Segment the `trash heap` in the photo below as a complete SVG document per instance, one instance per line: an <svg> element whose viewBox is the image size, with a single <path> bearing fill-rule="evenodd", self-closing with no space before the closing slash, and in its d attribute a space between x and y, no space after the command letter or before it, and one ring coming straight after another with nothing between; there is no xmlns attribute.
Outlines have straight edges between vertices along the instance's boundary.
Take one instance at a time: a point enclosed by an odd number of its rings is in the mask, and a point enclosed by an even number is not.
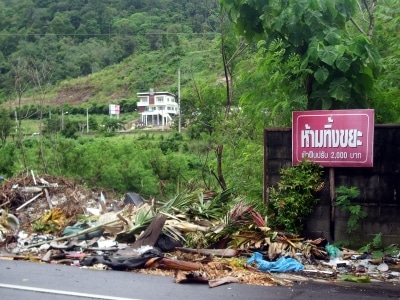
<svg viewBox="0 0 400 300"><path fill-rule="evenodd" d="M239 198L232 200L232 195L227 191L219 194L214 192L194 191L183 193L160 204L154 199L147 200L137 193L127 193L122 199L110 192L82 187L65 178L46 176L36 176L32 174L9 179L2 178L0 185L0 259L26 260L104 270L115 270L155 274L173 277L176 283L194 282L205 283L212 287L232 282L262 285L291 285L296 282L315 280L335 281L342 280L364 283L374 281L400 283L400 252L394 244L389 253L384 253L378 258L371 252L360 253L350 249L335 247L322 238L312 240L273 230L259 213Z"/></svg>

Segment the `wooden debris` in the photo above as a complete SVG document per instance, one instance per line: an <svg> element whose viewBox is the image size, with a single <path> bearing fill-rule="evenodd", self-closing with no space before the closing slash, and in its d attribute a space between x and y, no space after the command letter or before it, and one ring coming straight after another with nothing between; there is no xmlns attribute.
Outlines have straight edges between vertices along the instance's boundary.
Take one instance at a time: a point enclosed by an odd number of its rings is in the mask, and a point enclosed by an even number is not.
<svg viewBox="0 0 400 300"><path fill-rule="evenodd" d="M41 196L42 196L42 192L40 192L40 193L33 197L33 198L26 202L22 205L15 210L17 211L21 209L29 204Z"/></svg>
<svg viewBox="0 0 400 300"><path fill-rule="evenodd" d="M156 243L160 235L164 225L167 217L163 214L157 214L155 218L151 223L135 242L132 244L132 248L136 249L141 247L144 246L154 246Z"/></svg>
<svg viewBox="0 0 400 300"><path fill-rule="evenodd" d="M331 271L317 270L306 269L301 272L307 276L314 278L316 277L319 278L330 278L335 279L337 278L337 274L335 271Z"/></svg>
<svg viewBox="0 0 400 300"><path fill-rule="evenodd" d="M37 185L36 179L34 174L33 170L29 171L31 172L32 178L34 182L35 185Z"/></svg>
<svg viewBox="0 0 400 300"><path fill-rule="evenodd" d="M209 283L209 279L204 273L198 272L192 272L188 274L184 274L181 270L175 270L175 274L174 275L175 279L175 283Z"/></svg>
<svg viewBox="0 0 400 300"><path fill-rule="evenodd" d="M197 224L195 224L188 222L173 220L169 220L166 222L169 226L174 227L184 232L195 232L199 231L203 232L207 232L209 231L209 227L202 226Z"/></svg>
<svg viewBox="0 0 400 300"><path fill-rule="evenodd" d="M159 265L158 262L158 261L162 259L163 258L158 257L154 257L149 259L148 259L144 266L146 268L155 268Z"/></svg>
<svg viewBox="0 0 400 300"><path fill-rule="evenodd" d="M184 274L181 270L175 270L175 274L174 275L176 284L177 283L208 283L211 288L219 286L224 284L231 283L238 283L241 281L237 278L232 276L227 276L222 278L216 279L209 279L207 275L205 273L199 272L192 272L188 274Z"/></svg>
<svg viewBox="0 0 400 300"><path fill-rule="evenodd" d="M42 191L42 187L38 186L32 187L27 186L25 187L18 188L21 192L28 193L37 193Z"/></svg>
<svg viewBox="0 0 400 300"><path fill-rule="evenodd" d="M0 207L5 206L9 204L10 204L10 200L7 200L7 201L1 204ZM3 193L4 197L7 197L4 195Z"/></svg>
<svg viewBox="0 0 400 300"><path fill-rule="evenodd" d="M46 197L46 199L49 205L50 209L54 208L53 207L52 202L51 204L51 200L49 196L49 192L47 188L44 188L43 190Z"/></svg>
<svg viewBox="0 0 400 300"><path fill-rule="evenodd" d="M224 284L231 283L238 283L241 281L237 278L232 276L227 276L219 279L209 280L209 285L212 289L212 287L216 287Z"/></svg>
<svg viewBox="0 0 400 300"><path fill-rule="evenodd" d="M128 219L123 216L122 215L121 213L117 213L117 215L116 216L127 226L128 230L132 229L134 225L133 225L132 221Z"/></svg>
<svg viewBox="0 0 400 300"><path fill-rule="evenodd" d="M176 247L175 249L185 253L193 253L203 255L213 255L215 256L229 258L238 256L240 252L238 250L232 249L194 249L190 248Z"/></svg>
<svg viewBox="0 0 400 300"><path fill-rule="evenodd" d="M51 260L52 250L48 250L46 253L41 259L43 262L50 262Z"/></svg>
<svg viewBox="0 0 400 300"><path fill-rule="evenodd" d="M41 257L29 255L28 256L20 255L0 255L0 260L22 260L26 261L39 262L41 261Z"/></svg>
<svg viewBox="0 0 400 300"><path fill-rule="evenodd" d="M177 260L170 259L166 258L162 258L162 259L158 261L158 267L161 268L172 269L176 269L184 271L196 271L200 270L204 267L201 263L197 262L193 262Z"/></svg>

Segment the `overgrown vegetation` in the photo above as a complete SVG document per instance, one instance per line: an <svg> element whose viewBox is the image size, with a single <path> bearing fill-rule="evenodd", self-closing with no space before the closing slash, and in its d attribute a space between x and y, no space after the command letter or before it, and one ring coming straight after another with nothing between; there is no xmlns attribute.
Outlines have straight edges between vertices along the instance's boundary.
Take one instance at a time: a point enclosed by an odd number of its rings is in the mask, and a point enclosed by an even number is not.
<svg viewBox="0 0 400 300"><path fill-rule="evenodd" d="M373 258L383 258L386 256L390 257L394 257L398 255L399 253L399 245L394 244L388 245L384 245L382 241L382 233L379 233L375 235L373 239L364 246L359 249L359 253L367 253L371 254Z"/></svg>
<svg viewBox="0 0 400 300"><path fill-rule="evenodd" d="M353 202L360 194L359 188L352 186L354 187L339 186L341 187L336 188L336 192L337 196L336 201L336 206L340 207L344 211L349 212L349 216L347 224L347 230L349 234L356 230L360 225L360 221L367 216L366 212L362 210L361 205Z"/></svg>
<svg viewBox="0 0 400 300"><path fill-rule="evenodd" d="M316 194L324 184L323 179L323 169L321 165L305 159L298 164L288 168L283 168L280 173L281 177L276 187L271 187L269 195L269 205L271 217L271 225L276 228L296 234L300 233L304 226L304 222L319 200Z"/></svg>

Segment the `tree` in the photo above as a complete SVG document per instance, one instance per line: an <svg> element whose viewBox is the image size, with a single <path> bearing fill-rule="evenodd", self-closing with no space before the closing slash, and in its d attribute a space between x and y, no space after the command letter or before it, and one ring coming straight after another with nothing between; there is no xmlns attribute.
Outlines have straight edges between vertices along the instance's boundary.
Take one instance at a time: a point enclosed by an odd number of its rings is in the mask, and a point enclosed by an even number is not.
<svg viewBox="0 0 400 300"><path fill-rule="evenodd" d="M123 127L126 122L123 120L117 118L105 117L103 120L102 124L104 128L104 129L107 133L114 132L118 130L123 128Z"/></svg>
<svg viewBox="0 0 400 300"><path fill-rule="evenodd" d="M61 131L61 133L64 137L69 138L77 138L77 133L81 131L81 127L78 121L72 121L68 119L65 119L63 127L64 127Z"/></svg>
<svg viewBox="0 0 400 300"><path fill-rule="evenodd" d="M1 144L3 147L6 143L7 137L10 135L12 127L13 127L13 121L10 117L10 112L7 110L3 108L1 108L0 111L0 138Z"/></svg>
<svg viewBox="0 0 400 300"><path fill-rule="evenodd" d="M19 58L14 62L12 62L12 67L14 83L14 87L18 102L17 107L15 111L16 123L16 133L18 142L17 144L21 151L23 161L23 165L26 172L29 170L28 162L24 145L23 140L23 134L21 130L22 119L28 117L28 115L21 115L22 102L23 96L28 89L32 84L32 78L28 71L29 67L29 63L26 59Z"/></svg>
<svg viewBox="0 0 400 300"><path fill-rule="evenodd" d="M376 122L381 123L400 123L400 98L400 87L398 81L400 77L400 71L398 67L400 54L400 49L398 45L400 17L400 2L393 0L389 0L381 4L376 6L375 13L375 33L373 39L375 44L377 45L382 56L382 63L383 67L379 77L375 85L374 94L372 98L373 105L376 113Z"/></svg>
<svg viewBox="0 0 400 300"><path fill-rule="evenodd" d="M223 77L216 82L209 84L196 82L193 78L194 89L196 93L197 100L194 106L196 111L192 112L193 119L189 129L189 133L191 137L199 136L198 132L200 131L208 133L207 139L209 143L208 149L214 152L216 166L215 171L207 165L207 172L210 172L215 178L222 189L225 190L229 187L225 177L223 157L226 144L231 142L230 138L232 131L230 119L234 110L237 109L237 101L235 101L234 84L234 80L238 57L244 53L247 48L247 43L241 37L235 36L232 25L225 10L219 7L218 2L216 1L210 3L209 9L215 22L209 24L210 28L220 33L218 40L218 46L221 56Z"/></svg>
<svg viewBox="0 0 400 300"><path fill-rule="evenodd" d="M71 24L70 19L67 15L59 12L57 12L54 17L52 21L49 23L49 27L48 31L51 33L64 35L69 34L73 34L75 30L74 26Z"/></svg>
<svg viewBox="0 0 400 300"><path fill-rule="evenodd" d="M265 46L267 50L273 43L280 43L280 47L274 51L282 51L281 61L285 62L296 57L299 61L299 69L294 72L290 72L286 75L296 84L300 78L302 85L288 90L288 96L298 95L300 89L307 99L307 109L365 108L369 106L369 98L379 67L379 54L371 42L370 37L373 30L373 17L365 30L353 20L356 14L357 0L303 0L267 1L220 0L221 4L225 7L239 34L243 35L249 40L265 40ZM365 10L372 14L368 1L362 1ZM349 24L354 24L350 29Z"/></svg>
<svg viewBox="0 0 400 300"><path fill-rule="evenodd" d="M297 75L301 72L301 63L298 55L293 55L286 59L284 58L285 52L281 50L283 45L282 40L275 40L267 47L265 41L260 41L257 45L258 51L250 58L241 62L239 68L240 72L238 76L240 79L237 85L239 90L242 90L240 101L240 105L244 114L252 119L250 124L255 132L261 133L265 127L287 126L291 126L292 111L299 110L305 110L307 107L307 98L302 88L304 85L302 77Z"/></svg>

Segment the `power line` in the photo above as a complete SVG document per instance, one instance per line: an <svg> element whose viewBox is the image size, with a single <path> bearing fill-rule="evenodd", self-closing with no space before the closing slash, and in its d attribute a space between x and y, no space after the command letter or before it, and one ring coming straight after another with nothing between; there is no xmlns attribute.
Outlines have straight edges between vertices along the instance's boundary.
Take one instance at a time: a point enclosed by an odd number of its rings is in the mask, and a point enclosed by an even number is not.
<svg viewBox="0 0 400 300"><path fill-rule="evenodd" d="M37 34L31 33L26 34L22 33L0 33L0 36L136 36L157 35L200 35L198 36L205 35L220 35L220 33L213 32L201 33L179 33L157 32L147 32L145 33L126 34L114 33L106 33L92 34L88 33L84 34L77 34L55 33L35 33Z"/></svg>

